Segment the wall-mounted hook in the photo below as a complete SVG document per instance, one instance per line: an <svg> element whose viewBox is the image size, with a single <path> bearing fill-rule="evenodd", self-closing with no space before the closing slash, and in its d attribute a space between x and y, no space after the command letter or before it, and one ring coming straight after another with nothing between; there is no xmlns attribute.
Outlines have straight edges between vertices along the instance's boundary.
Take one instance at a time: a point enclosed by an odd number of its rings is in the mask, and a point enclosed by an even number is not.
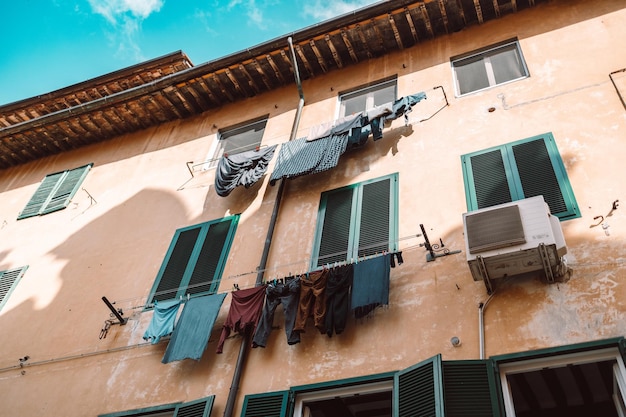
<svg viewBox="0 0 626 417"><path fill-rule="evenodd" d="M460 250L452 251L446 248L441 238L440 239L440 244L431 245L424 227L423 224L419 224L424 238L424 243L419 245L425 247L428 252L426 255L427 262L434 261L436 258L453 254L457 254L461 252Z"/></svg>

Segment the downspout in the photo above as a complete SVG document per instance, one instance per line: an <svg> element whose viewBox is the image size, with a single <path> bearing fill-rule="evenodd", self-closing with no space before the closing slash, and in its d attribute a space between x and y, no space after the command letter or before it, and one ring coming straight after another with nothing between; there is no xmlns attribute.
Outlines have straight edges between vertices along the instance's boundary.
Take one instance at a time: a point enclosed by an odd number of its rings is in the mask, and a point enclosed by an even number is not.
<svg viewBox="0 0 626 417"><path fill-rule="evenodd" d="M239 383L250 343L251 329L247 327L244 332L243 339L241 343L239 354L224 412L224 417L232 417L236 398L239 387ZM261 259L259 264L256 282L256 286L262 285L276 222L285 187L285 180L281 179L278 188L270 221ZM300 99L299 100L289 140L295 139L297 132L304 104L304 97L298 67L291 36L288 40L296 82Z"/></svg>
<svg viewBox="0 0 626 417"><path fill-rule="evenodd" d="M489 296L485 302L479 303L479 342L480 360L485 359L485 340L484 319L484 312L489 302L492 298L494 296L495 292Z"/></svg>

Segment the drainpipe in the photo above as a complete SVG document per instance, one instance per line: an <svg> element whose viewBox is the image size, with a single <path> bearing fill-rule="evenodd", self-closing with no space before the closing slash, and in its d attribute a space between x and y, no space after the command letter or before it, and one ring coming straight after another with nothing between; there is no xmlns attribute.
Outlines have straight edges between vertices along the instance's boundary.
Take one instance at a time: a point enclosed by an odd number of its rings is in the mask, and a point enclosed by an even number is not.
<svg viewBox="0 0 626 417"><path fill-rule="evenodd" d="M488 297L486 301L479 304L479 343L480 359L485 359L485 341L484 320L484 312L489 302L492 298L494 296L495 292Z"/></svg>
<svg viewBox="0 0 626 417"><path fill-rule="evenodd" d="M224 412L224 417L232 417L234 405L239 387L239 383L250 343L251 328L246 328L244 332L229 394ZM256 286L262 285L270 248L279 210L285 187L285 180L281 179L275 200L261 259L259 264L256 282ZM298 67L291 36L288 40L296 82L300 99L297 108L289 140L295 139L297 132L304 104L304 97Z"/></svg>

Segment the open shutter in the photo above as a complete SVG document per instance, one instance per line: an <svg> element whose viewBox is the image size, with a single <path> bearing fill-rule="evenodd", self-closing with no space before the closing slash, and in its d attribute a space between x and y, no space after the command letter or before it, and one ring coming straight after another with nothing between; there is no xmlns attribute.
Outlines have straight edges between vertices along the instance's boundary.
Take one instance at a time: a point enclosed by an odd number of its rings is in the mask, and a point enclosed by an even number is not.
<svg viewBox="0 0 626 417"><path fill-rule="evenodd" d="M390 242L390 221L391 215L390 211L391 205L391 179L388 178L383 180L377 181L363 185L362 189L360 213L360 219L358 243L358 257L363 257L389 250Z"/></svg>
<svg viewBox="0 0 626 417"><path fill-rule="evenodd" d="M198 400L181 404L177 406L173 417L209 417L211 412L214 400L214 396L211 396Z"/></svg>
<svg viewBox="0 0 626 417"><path fill-rule="evenodd" d="M227 243L233 219L228 219L210 225L207 232L189 282L187 292L191 294L196 294L206 292L214 293L218 290L219 279L230 245Z"/></svg>
<svg viewBox="0 0 626 417"><path fill-rule="evenodd" d="M160 278L153 299L158 301L176 298L178 290L180 286L199 235L201 230L200 226L195 227L180 231L175 237L173 242L169 249L160 274Z"/></svg>
<svg viewBox="0 0 626 417"><path fill-rule="evenodd" d="M354 190L353 186L326 193L322 202L325 206L323 213L323 220L317 262L316 266L320 266L338 261L345 261L348 257Z"/></svg>
<svg viewBox="0 0 626 417"><path fill-rule="evenodd" d="M67 171L64 176L54 189L46 205L42 209L40 214L45 214L65 208L68 204L79 188L92 165L86 165L86 166Z"/></svg>
<svg viewBox="0 0 626 417"><path fill-rule="evenodd" d="M441 355L437 355L414 366L398 372L394 378L394 399L393 416L396 417L444 417L442 377L442 366Z"/></svg>
<svg viewBox="0 0 626 417"><path fill-rule="evenodd" d="M21 268L5 271L0 272L0 311L6 303L12 291L14 290L22 276L23 276L28 267L26 266Z"/></svg>
<svg viewBox="0 0 626 417"><path fill-rule="evenodd" d="M513 201L512 198L501 149L496 149L480 153L474 154L468 157L464 157L464 170L465 168L468 208L470 210L479 209Z"/></svg>
<svg viewBox="0 0 626 417"><path fill-rule="evenodd" d="M277 392L273 392L260 394L246 395L243 406L241 417L286 417L288 405L289 391L279 391Z"/></svg>
<svg viewBox="0 0 626 417"><path fill-rule="evenodd" d="M91 164L71 170L57 173L46 176L25 207L18 216L18 220L42 214L45 214L65 208L80 186L92 165L92 164Z"/></svg>
<svg viewBox="0 0 626 417"><path fill-rule="evenodd" d="M445 417L500 417L498 389L492 361L488 360L467 360L465 361L446 361L442 362L443 378L443 390L445 401Z"/></svg>

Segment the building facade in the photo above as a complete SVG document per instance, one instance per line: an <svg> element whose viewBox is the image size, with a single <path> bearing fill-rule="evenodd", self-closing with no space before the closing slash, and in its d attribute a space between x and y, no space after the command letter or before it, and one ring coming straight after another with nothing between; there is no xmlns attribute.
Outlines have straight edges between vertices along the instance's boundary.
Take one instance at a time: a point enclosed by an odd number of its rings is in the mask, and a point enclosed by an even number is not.
<svg viewBox="0 0 626 417"><path fill-rule="evenodd" d="M380 3L224 58L194 66L181 51L41 96L0 106L1 275L0 328L4 336L0 358L0 415L131 416L276 416L301 417L626 415L625 320L626 292L624 192L622 158L626 153L626 7L622 1L401 1Z"/></svg>

